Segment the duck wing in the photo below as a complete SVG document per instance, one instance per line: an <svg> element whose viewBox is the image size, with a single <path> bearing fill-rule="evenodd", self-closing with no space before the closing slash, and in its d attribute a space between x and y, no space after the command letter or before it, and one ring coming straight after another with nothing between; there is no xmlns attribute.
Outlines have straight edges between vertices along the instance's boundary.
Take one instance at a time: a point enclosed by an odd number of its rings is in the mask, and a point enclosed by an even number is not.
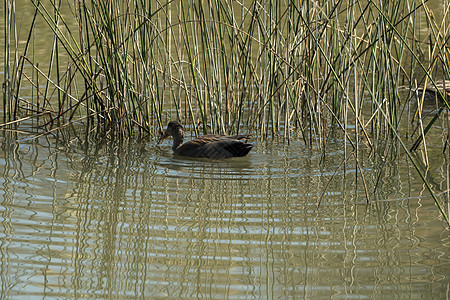
<svg viewBox="0 0 450 300"><path fill-rule="evenodd" d="M174 151L179 155L188 156L192 157L215 158L220 159L224 158L239 157L247 155L250 150L252 149L253 145L243 142L251 136L247 135L237 135L233 136L215 135L205 135L183 144Z"/></svg>

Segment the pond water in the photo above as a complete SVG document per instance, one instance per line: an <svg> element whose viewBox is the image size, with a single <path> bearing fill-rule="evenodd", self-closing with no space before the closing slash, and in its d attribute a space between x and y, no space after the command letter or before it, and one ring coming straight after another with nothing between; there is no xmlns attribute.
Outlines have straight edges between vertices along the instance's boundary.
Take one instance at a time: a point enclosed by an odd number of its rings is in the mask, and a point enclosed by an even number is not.
<svg viewBox="0 0 450 300"><path fill-rule="evenodd" d="M293 137L289 143L274 139L260 140L257 136L252 142L255 147L247 157L225 160L196 160L173 156L169 141L157 146L156 140L115 143L90 140L85 144L60 130L39 138L30 124L21 124L18 130L10 131L0 127L0 298L142 298L159 299L200 298L311 298L422 298L445 299L450 297L450 241L449 228L419 176L399 145L392 145L383 165L375 164L365 149L360 149L361 165L356 166L349 149L345 153L342 140L327 141L326 153L319 153ZM430 161L428 178L442 203L448 203L449 175L449 150L443 154L443 132L448 129L448 119L440 122L427 138L428 152L416 151L416 161ZM36 60L43 66L50 60L49 47L54 38L44 22L37 22L35 33ZM19 48L23 47L34 11L29 1L15 1L19 28ZM428 1L432 4L442 11L440 1ZM4 19L0 18L0 31L4 32ZM0 70L5 63L0 58Z"/></svg>
<svg viewBox="0 0 450 300"><path fill-rule="evenodd" d="M416 298L429 297L442 299L448 297L450 288L449 231L438 210L413 168L401 154L384 166L385 176L378 193L369 192L371 199L367 205L361 176L350 162L340 169L345 153L341 150L329 148L325 157L310 150L301 142L281 143L275 140L253 141L255 148L247 157L225 160L192 160L173 156L168 142L157 146L155 141L122 145L92 144L88 147L75 141L60 144L54 135L17 143L18 135L2 135L0 155L0 264L1 298L39 297L54 298L268 298ZM431 158L435 164L435 184L445 186L448 170L441 154ZM376 178L374 166L369 162L361 168L369 190Z"/></svg>

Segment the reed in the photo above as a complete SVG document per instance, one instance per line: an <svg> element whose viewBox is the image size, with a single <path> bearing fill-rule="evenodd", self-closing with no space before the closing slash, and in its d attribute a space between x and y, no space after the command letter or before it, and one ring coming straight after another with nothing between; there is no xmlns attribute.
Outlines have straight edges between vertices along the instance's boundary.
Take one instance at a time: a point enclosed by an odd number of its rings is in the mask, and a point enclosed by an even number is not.
<svg viewBox="0 0 450 300"><path fill-rule="evenodd" d="M378 157L387 157L394 144L407 147L411 141L398 131L401 124L406 122L406 110L410 101L419 102L417 110L420 116L424 99L414 92L416 85L450 78L449 47L449 2L444 0L442 16L434 16L426 1L310 1L278 0L243 2L213 0L188 2L175 1L157 2L141 0L129 1L76 1L72 15L59 13L64 2L31 0L40 22L45 21L54 35L50 64L46 72L39 69L26 51L15 68L11 88L3 96L4 124L19 123L24 114L40 118L38 123L45 128L62 127L75 121L112 138L127 138L137 135L158 135L168 120L181 119L196 132L236 133L243 128L260 137L302 138L306 144L319 149L324 153L331 136L342 137L344 150L361 163L361 150L366 150ZM39 91L40 102L24 102L21 89L22 81L30 81L23 63L28 60L40 79L45 81L45 91ZM449 108L448 98L428 123L421 119L414 131L412 150L416 150L424 141L441 113ZM11 38L8 30L5 34L5 53L11 53L8 42ZM400 93L405 86L408 96Z"/></svg>

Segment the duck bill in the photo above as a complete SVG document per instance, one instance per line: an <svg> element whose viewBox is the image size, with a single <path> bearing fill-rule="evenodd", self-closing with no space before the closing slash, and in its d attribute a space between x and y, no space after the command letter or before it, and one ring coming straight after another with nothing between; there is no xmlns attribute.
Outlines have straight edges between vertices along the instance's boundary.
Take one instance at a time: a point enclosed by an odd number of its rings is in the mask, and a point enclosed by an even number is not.
<svg viewBox="0 0 450 300"><path fill-rule="evenodd" d="M158 144L168 137L169 135L166 131L164 134L163 133L157 143Z"/></svg>

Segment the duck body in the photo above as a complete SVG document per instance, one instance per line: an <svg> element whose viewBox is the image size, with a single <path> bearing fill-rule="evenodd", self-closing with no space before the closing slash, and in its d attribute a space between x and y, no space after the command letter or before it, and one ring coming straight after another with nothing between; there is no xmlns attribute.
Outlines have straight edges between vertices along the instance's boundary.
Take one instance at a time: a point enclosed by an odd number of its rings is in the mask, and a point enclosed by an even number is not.
<svg viewBox="0 0 450 300"><path fill-rule="evenodd" d="M182 125L176 121L170 121L165 132L161 138L160 141L169 136L173 136L173 144L172 149L174 153L178 155L199 158L207 158L222 159L236 157L241 157L247 155L254 146L245 142L251 135L236 135L232 136L226 135L218 135L214 134L201 136L185 143L183 143L184 133Z"/></svg>
<svg viewBox="0 0 450 300"><path fill-rule="evenodd" d="M444 80L442 81L437 81L434 83L436 84L430 83L425 87L419 87L418 90L420 96L423 93L425 93L425 100L428 101L436 100L443 102L443 98L442 98L441 94L448 99L450 96L450 80Z"/></svg>

